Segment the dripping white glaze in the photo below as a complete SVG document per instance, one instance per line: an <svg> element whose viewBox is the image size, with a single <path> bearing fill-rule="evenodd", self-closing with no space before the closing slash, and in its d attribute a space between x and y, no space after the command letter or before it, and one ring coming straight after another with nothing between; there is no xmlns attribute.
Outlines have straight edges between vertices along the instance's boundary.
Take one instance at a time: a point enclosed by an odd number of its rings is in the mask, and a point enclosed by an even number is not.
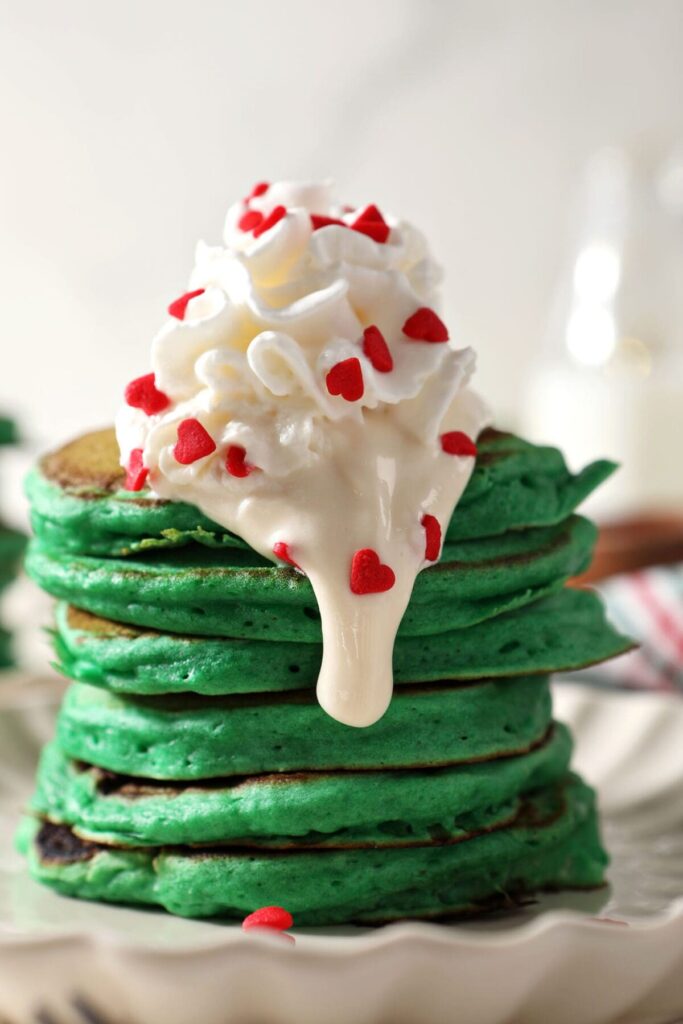
<svg viewBox="0 0 683 1024"><path fill-rule="evenodd" d="M383 243L347 226L331 225L313 230L311 214L333 217L351 226L360 213L333 204L328 185L279 183L228 210L223 247L200 246L188 289L202 292L187 303L183 319L171 318L152 343L152 365L156 387L169 397L167 408L151 415L125 404L115 423L124 466L134 449L142 449L151 488L161 497L189 502L273 561L273 547L281 543L309 579L318 601L323 635L323 659L317 689L320 704L333 717L351 726L369 726L383 715L391 699L393 642L419 570L426 568L424 515L435 516L444 531L472 473L474 458L444 453L439 436L454 429L475 438L488 420L487 409L467 385L475 364L473 352L448 342L413 341L402 332L406 322L419 308L435 309L438 271L419 232L406 223L385 218L391 232ZM353 593L350 576L354 554L369 548L394 575L393 586L379 592ZM174 453L181 421L198 419L215 444L214 452L182 465ZM326 381L332 367L353 357L361 364L363 397L352 401L330 393ZM393 369L381 372L364 352L364 330L377 326L392 353ZM246 211L266 218L280 205L287 213L258 237L238 226ZM235 445L244 450L248 474L234 477L226 468L226 452Z"/></svg>

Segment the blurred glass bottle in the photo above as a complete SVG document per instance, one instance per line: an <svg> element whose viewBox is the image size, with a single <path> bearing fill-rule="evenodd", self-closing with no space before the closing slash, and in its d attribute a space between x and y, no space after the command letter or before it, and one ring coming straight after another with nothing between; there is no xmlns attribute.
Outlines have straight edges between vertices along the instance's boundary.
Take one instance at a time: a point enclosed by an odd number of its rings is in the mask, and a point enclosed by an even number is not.
<svg viewBox="0 0 683 1024"><path fill-rule="evenodd" d="M639 169L622 150L604 150L590 160L579 192L569 262L560 277L537 365L529 381L524 426L528 436L558 444L574 466L602 455L617 459L622 468L592 500L589 510L602 516L683 507L683 205L683 150L654 170Z"/></svg>

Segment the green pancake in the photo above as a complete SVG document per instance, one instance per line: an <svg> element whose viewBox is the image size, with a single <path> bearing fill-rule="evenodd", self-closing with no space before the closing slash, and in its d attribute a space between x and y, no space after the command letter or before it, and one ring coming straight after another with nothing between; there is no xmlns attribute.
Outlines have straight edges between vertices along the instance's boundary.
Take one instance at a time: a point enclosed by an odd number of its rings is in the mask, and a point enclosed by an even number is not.
<svg viewBox="0 0 683 1024"><path fill-rule="evenodd" d="M46 591L92 613L115 620L179 633L289 641L319 642L320 636L319 612L309 580L295 569L276 567L249 551L188 548L123 560L70 555L49 551L34 539L29 546L26 562L27 573ZM584 570L590 561L597 529L581 516L572 516L557 526L509 532L500 536L445 545L442 562L419 573L398 635L425 636L471 625L523 605L560 588L568 578Z"/></svg>
<svg viewBox="0 0 683 1024"><path fill-rule="evenodd" d="M189 691L209 695L264 691L275 692L315 686L323 652L320 644L183 636L124 626L61 603L56 608L56 630L52 633L59 668L67 677L122 693L148 694ZM600 598L591 592L568 588L555 595L463 630L455 630L427 638L398 637L394 649L394 679L397 684L448 679L468 679L566 671L615 656L631 648L630 642L615 631L606 619Z"/></svg>
<svg viewBox="0 0 683 1024"><path fill-rule="evenodd" d="M480 439L475 471L447 530L440 562L419 574L396 641L393 670L398 686L386 715L369 729L351 729L324 714L313 691L321 661L320 622L315 596L305 575L263 558L190 506L125 491L113 431L91 433L45 457L27 481L36 536L26 557L28 573L59 600L53 637L59 668L74 679L59 713L56 738L43 750L35 796L19 839L34 877L66 894L117 902L159 905L179 915L240 917L265 904L285 905L299 925L369 922L472 911L540 888L601 885L606 858L599 842L592 791L568 771L572 743L566 728L553 722L548 673L612 657L630 647L610 626L594 593L563 589L567 580L588 567L597 531L573 510L615 467L601 461L572 476L559 452L489 429Z"/></svg>
<svg viewBox="0 0 683 1024"><path fill-rule="evenodd" d="M245 851L228 847L198 850L182 847L123 849L80 841L67 826L25 819L19 838L19 846L28 856L31 875L65 894L85 898L137 904L157 904L178 915L197 917L220 915L239 919L261 905L285 905L299 925L325 925L353 921L373 923L408 916L439 916L478 909L494 900L505 902L514 896L545 888L595 886L602 883L606 859L598 837L592 790L571 776L566 784L529 794L514 824L456 843L431 839L429 846L341 850Z"/></svg>
<svg viewBox="0 0 683 1024"><path fill-rule="evenodd" d="M18 442L18 435L15 422L7 417L0 416L0 445L15 444Z"/></svg>
<svg viewBox="0 0 683 1024"><path fill-rule="evenodd" d="M96 687L75 683L67 691L58 717L57 740L62 750L71 757L116 772L158 779L193 780L245 774L315 770L429 767L498 757L529 750L543 741L551 724L551 701L547 676L528 676L511 681L484 681L473 684L432 684L398 688L385 715L372 726L357 731L331 718L320 708L312 691L209 698L186 695L159 697L120 697Z"/></svg>
<svg viewBox="0 0 683 1024"><path fill-rule="evenodd" d="M44 546L65 553L122 557L130 554L197 543L211 547L247 548L242 540L206 518L193 506L156 499L149 491L134 493L123 490L124 476L113 430L103 430L86 435L44 457L26 480L33 527ZM512 435L487 429L478 442L479 453L472 478L447 529L446 539L454 541L495 535L523 527L555 525L565 519L616 467L606 460L593 463L576 475L570 474L558 449L536 446Z"/></svg>
<svg viewBox="0 0 683 1024"><path fill-rule="evenodd" d="M0 595L15 579L20 567L21 559L26 543L26 539L21 533L6 526L0 522ZM15 663L12 654L11 635L0 626L0 669L11 667Z"/></svg>
<svg viewBox="0 0 683 1024"><path fill-rule="evenodd" d="M11 667L14 663L12 652L12 635L0 626L0 669Z"/></svg>
<svg viewBox="0 0 683 1024"><path fill-rule="evenodd" d="M447 531L448 540L462 540L495 535L514 529L557 524L565 519L602 483L617 469L616 463L604 459L593 462L575 475L568 470L562 453L557 448L535 445L514 435L489 428L478 441L478 454L472 478L455 511Z"/></svg>
<svg viewBox="0 0 683 1024"><path fill-rule="evenodd" d="M497 760L439 769L262 775L181 784L117 775L68 759L54 741L43 750L31 809L38 815L69 825L80 838L118 845L164 845L222 843L283 848L294 846L348 848L355 845L416 845L441 835L459 839L509 821L518 813L521 795L559 781L568 770L572 742L565 727L556 723L545 742L527 754Z"/></svg>
<svg viewBox="0 0 683 1024"><path fill-rule="evenodd" d="M13 579L18 571L26 543L26 539L23 534L5 525L0 520L0 585L5 585Z"/></svg>
<svg viewBox="0 0 683 1024"><path fill-rule="evenodd" d="M26 542L26 538L19 532L8 526L0 520L0 595L14 580L19 570ZM0 669L10 668L14 663L12 654L11 635L0 625ZM10 419L0 416L0 446L17 443L18 439L15 423Z"/></svg>

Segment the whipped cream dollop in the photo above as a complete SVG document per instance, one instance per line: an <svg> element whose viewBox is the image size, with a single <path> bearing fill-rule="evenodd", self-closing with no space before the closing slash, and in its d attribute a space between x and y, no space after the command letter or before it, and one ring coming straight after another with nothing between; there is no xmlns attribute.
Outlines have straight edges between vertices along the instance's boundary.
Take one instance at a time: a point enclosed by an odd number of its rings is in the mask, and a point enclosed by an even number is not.
<svg viewBox="0 0 683 1024"><path fill-rule="evenodd" d="M351 726L367 726L381 718L391 700L393 643L418 573L439 558L442 536L473 469L476 437L489 418L484 404L468 387L475 361L471 348L457 348L436 311L440 273L421 234L409 224L384 215L374 205L352 208L335 203L328 184L277 183L256 185L250 195L228 209L222 247L199 244L188 291L169 306L169 319L152 343L152 372L130 383L115 424L130 489L148 484L162 498L189 502L265 556L307 574L318 600L323 636L323 658L317 688L319 703L333 717Z"/></svg>

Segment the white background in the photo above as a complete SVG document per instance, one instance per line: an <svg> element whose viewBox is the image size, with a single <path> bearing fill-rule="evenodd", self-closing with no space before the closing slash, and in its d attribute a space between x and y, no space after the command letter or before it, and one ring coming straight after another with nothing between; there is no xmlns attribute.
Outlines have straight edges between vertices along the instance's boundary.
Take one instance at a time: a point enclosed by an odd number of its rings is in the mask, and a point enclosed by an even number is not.
<svg viewBox="0 0 683 1024"><path fill-rule="evenodd" d="M623 144L644 159L657 159L683 138L683 3L672 0L548 0L541 2L390 0L262 0L258 3L161 0L37 0L2 4L0 30L2 372L0 376L0 407L18 412L29 436L42 445L111 419L126 380L146 370L150 339L163 320L166 303L184 290L197 237L218 241L226 205L261 178L334 176L341 196L354 203L373 201L416 222L426 231L446 271L445 306L459 339L479 349L479 384L505 423L514 423L565 249L572 196L586 157L607 142Z"/></svg>

